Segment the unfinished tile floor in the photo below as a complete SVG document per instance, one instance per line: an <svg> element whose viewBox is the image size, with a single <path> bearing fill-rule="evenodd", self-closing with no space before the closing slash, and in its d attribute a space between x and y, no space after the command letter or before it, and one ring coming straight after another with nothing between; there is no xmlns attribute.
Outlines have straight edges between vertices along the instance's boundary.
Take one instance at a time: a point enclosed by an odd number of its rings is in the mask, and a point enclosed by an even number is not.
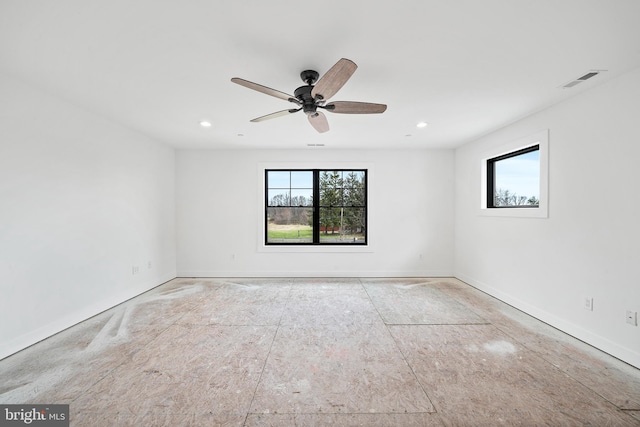
<svg viewBox="0 0 640 427"><path fill-rule="evenodd" d="M454 279L176 279L10 357L0 361L0 403L70 403L71 426L306 426L640 426L640 371L558 331Z"/></svg>

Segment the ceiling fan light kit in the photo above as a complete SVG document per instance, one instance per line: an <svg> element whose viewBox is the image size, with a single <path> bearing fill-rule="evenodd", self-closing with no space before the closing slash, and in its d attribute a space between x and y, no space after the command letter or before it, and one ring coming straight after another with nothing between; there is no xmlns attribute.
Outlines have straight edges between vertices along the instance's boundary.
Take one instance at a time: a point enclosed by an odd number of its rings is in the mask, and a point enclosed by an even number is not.
<svg viewBox="0 0 640 427"><path fill-rule="evenodd" d="M376 114L383 113L388 107L384 104L348 101L336 101L327 104L327 100L337 93L357 69L357 65L351 60L342 58L320 78L319 73L313 70L305 70L300 73L300 78L307 84L296 89L293 96L274 89L236 77L232 78L232 82L240 85L296 104L298 108L283 110L265 115L251 120L251 122L259 122L294 113L302 110L306 114L311 125L318 132L323 133L329 131L329 125L326 117L318 108L334 113L345 114Z"/></svg>

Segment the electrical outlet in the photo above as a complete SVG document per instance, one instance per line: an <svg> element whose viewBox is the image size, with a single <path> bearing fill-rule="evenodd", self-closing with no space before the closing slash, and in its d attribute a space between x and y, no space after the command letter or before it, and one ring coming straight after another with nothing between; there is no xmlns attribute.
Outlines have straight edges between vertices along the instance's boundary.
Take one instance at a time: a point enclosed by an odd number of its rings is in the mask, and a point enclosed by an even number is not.
<svg viewBox="0 0 640 427"><path fill-rule="evenodd" d="M139 273L139 267L137 266L132 266L132 275L135 275Z"/></svg>
<svg viewBox="0 0 640 427"><path fill-rule="evenodd" d="M586 310L593 311L593 298L589 297L584 297L583 299L584 307Z"/></svg>
<svg viewBox="0 0 640 427"><path fill-rule="evenodd" d="M627 310L626 313L626 323L630 324L634 326L638 326L637 319L637 312Z"/></svg>

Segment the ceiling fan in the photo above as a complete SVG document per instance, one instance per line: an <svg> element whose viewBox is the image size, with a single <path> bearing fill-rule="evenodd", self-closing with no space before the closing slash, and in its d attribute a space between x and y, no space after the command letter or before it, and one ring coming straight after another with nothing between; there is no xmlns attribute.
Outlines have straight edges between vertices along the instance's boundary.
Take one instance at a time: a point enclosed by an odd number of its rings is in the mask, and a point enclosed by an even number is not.
<svg viewBox="0 0 640 427"><path fill-rule="evenodd" d="M333 96L348 80L358 67L354 62L348 59L342 58L319 79L319 73L313 70L306 70L301 72L300 77L307 84L296 89L293 96L274 89L236 77L232 78L231 81L242 86L294 103L298 108L287 109L262 116L251 120L251 122L259 122L294 113L302 110L307 116L310 123L318 132L323 133L329 131L329 125L326 116L318 108L331 112L343 114L371 114L382 113L388 108L385 104L345 101L334 101L327 104L327 100Z"/></svg>

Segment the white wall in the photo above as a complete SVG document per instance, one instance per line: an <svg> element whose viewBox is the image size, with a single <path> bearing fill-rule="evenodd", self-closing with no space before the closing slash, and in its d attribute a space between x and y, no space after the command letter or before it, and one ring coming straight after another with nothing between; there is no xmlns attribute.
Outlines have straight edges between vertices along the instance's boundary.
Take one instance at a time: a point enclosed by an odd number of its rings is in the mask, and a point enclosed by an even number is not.
<svg viewBox="0 0 640 427"><path fill-rule="evenodd" d="M174 277L175 273L174 152L142 136L0 74L0 358L6 356ZM140 267L137 275L132 274L133 265Z"/></svg>
<svg viewBox="0 0 640 427"><path fill-rule="evenodd" d="M304 150L214 151L178 151L176 155L177 232L178 240L178 276L450 276L453 272L453 178L454 150L376 151L351 151L308 149ZM331 167L363 165L369 168L369 248L359 248L299 248L287 250L264 248L262 236L264 206L263 173L264 164L295 167Z"/></svg>
<svg viewBox="0 0 640 427"><path fill-rule="evenodd" d="M640 284L635 269L640 259L640 201L635 187L640 180L640 125L640 73L640 69L455 150L353 151L315 149L279 151L261 150L174 151L142 136L0 75L0 358L18 350L178 275L183 276L455 276L640 368L640 328L625 324L625 310L640 311ZM370 168L370 244L367 248L271 250L262 246L262 166L363 164ZM542 219L479 216L481 158L489 150L543 129L550 129L549 218ZM594 297L594 311L583 309L583 297ZM139 266L139 274L132 275L132 267Z"/></svg>
<svg viewBox="0 0 640 427"><path fill-rule="evenodd" d="M640 181L640 71L639 69L529 117L456 150L455 272L457 277L635 366L640 368L640 328L625 324L626 310L640 311L640 280L637 273L640 262L640 197L637 192ZM534 133L542 129L549 129L549 217L545 219L490 217L477 215L480 201L480 169L483 152ZM593 297L593 312L583 308L584 297Z"/></svg>

